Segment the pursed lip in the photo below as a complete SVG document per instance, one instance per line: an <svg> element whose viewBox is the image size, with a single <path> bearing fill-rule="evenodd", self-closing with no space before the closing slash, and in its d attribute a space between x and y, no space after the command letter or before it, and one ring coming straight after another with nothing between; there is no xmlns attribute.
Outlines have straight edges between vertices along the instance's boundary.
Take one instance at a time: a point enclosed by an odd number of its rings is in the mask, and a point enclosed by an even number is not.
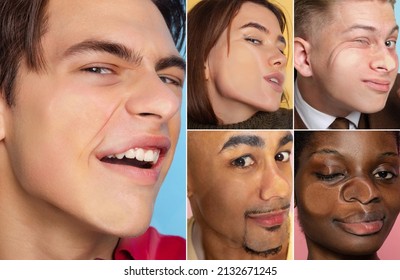
<svg viewBox="0 0 400 280"><path fill-rule="evenodd" d="M385 219L385 214L380 211L375 212L362 212L350 215L344 218L334 220L334 223L338 225L341 229L348 233L359 236L367 236L375 234L379 232L383 228Z"/></svg>
<svg viewBox="0 0 400 280"><path fill-rule="evenodd" d="M378 79L372 78L370 79L364 79L363 82L370 88L376 91L386 93L390 91L391 87L391 81L386 79Z"/></svg>
<svg viewBox="0 0 400 280"><path fill-rule="evenodd" d="M269 230L273 230L280 227L283 223L284 224L287 219L289 212L289 207L286 207L282 208L269 211L258 213L251 213L246 216L250 219L260 226Z"/></svg>
<svg viewBox="0 0 400 280"><path fill-rule="evenodd" d="M150 135L136 135L129 140L121 141L117 140L115 144L108 144L109 148L105 148L96 153L96 157L104 167L112 171L127 177L139 184L144 185L152 185L158 180L164 160L171 146L171 142L168 137L160 135ZM138 149L158 151L159 155L157 161L153 163L148 163L149 166L145 168L126 164L119 164L118 159L109 160L109 156L125 153L132 149Z"/></svg>
<svg viewBox="0 0 400 280"><path fill-rule="evenodd" d="M279 93L282 93L283 91L283 85L285 78L285 76L280 72L273 72L263 77L272 88Z"/></svg>

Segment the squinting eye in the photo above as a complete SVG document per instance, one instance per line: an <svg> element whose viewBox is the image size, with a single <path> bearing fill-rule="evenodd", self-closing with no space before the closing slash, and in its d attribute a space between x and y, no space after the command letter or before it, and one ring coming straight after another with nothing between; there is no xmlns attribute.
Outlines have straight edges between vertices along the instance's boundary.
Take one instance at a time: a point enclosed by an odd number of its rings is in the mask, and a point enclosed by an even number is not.
<svg viewBox="0 0 400 280"><path fill-rule="evenodd" d="M378 179L389 180L395 177L395 174L391 173L393 172L385 171L379 171L374 174L374 177Z"/></svg>
<svg viewBox="0 0 400 280"><path fill-rule="evenodd" d="M181 82L179 80L170 78L170 77L163 76L159 76L160 80L166 84L170 84L178 86L182 86Z"/></svg>
<svg viewBox="0 0 400 280"><path fill-rule="evenodd" d="M282 152L278 153L276 156L275 154L275 159L276 161L287 162L289 160L290 156L290 152Z"/></svg>
<svg viewBox="0 0 400 280"><path fill-rule="evenodd" d="M237 167L244 168L248 167L254 164L254 161L251 156L247 155L243 156L242 156L232 161L231 164Z"/></svg>
<svg viewBox="0 0 400 280"><path fill-rule="evenodd" d="M111 74L114 72L110 69L105 67L90 67L82 69L83 71L96 74L100 74L104 75L107 74Z"/></svg>
<svg viewBox="0 0 400 280"><path fill-rule="evenodd" d="M245 40L255 45L259 45L263 42L260 40L249 37L246 37Z"/></svg>

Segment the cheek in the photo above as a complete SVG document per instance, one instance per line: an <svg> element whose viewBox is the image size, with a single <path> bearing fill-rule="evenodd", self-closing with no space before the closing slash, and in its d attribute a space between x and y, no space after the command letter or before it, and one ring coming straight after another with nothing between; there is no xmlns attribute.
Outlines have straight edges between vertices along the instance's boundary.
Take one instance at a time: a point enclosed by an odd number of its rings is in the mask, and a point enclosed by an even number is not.
<svg viewBox="0 0 400 280"><path fill-rule="evenodd" d="M337 189L328 189L323 187L321 183L312 183L310 184L301 186L301 191L297 193L297 203L299 212L304 217L303 221L307 222L312 224L311 220L315 220L314 221L328 218L329 219L335 214L335 210L338 203L338 198L339 194Z"/></svg>

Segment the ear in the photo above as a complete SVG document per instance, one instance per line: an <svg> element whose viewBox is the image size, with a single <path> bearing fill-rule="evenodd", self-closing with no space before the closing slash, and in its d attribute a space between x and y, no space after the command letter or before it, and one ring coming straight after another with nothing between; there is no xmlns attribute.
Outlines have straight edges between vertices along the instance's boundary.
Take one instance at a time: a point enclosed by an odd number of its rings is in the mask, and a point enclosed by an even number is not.
<svg viewBox="0 0 400 280"><path fill-rule="evenodd" d="M0 91L0 141L3 141L5 137L5 116L7 105L8 107L7 102L4 97L3 91L1 89Z"/></svg>
<svg viewBox="0 0 400 280"><path fill-rule="evenodd" d="M304 77L308 77L312 76L312 68L310 62L310 43L302 38L298 37L294 37L294 65L297 71Z"/></svg>

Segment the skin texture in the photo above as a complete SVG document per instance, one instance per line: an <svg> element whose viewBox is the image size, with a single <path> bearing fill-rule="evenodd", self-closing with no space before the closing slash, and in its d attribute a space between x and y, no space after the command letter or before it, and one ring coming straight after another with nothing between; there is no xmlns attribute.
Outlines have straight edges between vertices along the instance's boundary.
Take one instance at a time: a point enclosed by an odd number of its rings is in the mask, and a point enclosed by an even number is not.
<svg viewBox="0 0 400 280"><path fill-rule="evenodd" d="M346 132L317 132L313 133L309 143L299 156L297 171L295 178L295 196L300 222L305 235L309 252L308 259L374 259L378 258L376 253L387 237L398 215L400 202L400 186L398 178L399 168L399 158L396 140L393 134L389 132L361 132L350 131Z"/></svg>
<svg viewBox="0 0 400 280"><path fill-rule="evenodd" d="M295 66L299 73L298 80L299 89L305 101L318 110L333 116L339 116L344 117L354 111L365 113L373 113L382 110L385 104L396 77L398 65L398 58L395 48L398 32L393 9L390 3L383 1L336 1L331 7L330 13L326 15L327 21L323 26L313 32L313 36L306 39L298 37L295 38ZM335 36L326 36L326 34L335 34Z"/></svg>
<svg viewBox="0 0 400 280"><path fill-rule="evenodd" d="M286 259L290 226L288 215L292 191L290 155L292 147L292 137L289 132L281 131L268 132L250 131L202 132L189 131L188 136L188 195L195 220L193 235L194 244L197 256L201 259ZM272 221L271 215L276 215L279 222ZM258 220L263 217L269 221L264 224Z"/></svg>
<svg viewBox="0 0 400 280"><path fill-rule="evenodd" d="M139 235L147 229L151 218L155 199L172 160L179 132L181 95L184 72L181 67L170 65L159 67L160 61L166 58L175 58L179 56L167 27L159 11L151 1L133 0L103 1L77 0L69 1L51 0L48 9L48 28L42 39L43 51L47 66L46 71L38 73L27 70L25 63L21 63L16 84L16 105L9 108L1 98L1 123L4 131L0 143L1 177L0 214L0 228L5 230L0 230L0 258L90 259L97 257L109 259L119 237ZM101 162L102 157L137 147L152 149L161 142L170 146L161 157L156 167L144 170L136 167L118 166ZM94 46L105 45L122 44L132 55L128 58Z"/></svg>
<svg viewBox="0 0 400 280"><path fill-rule="evenodd" d="M276 16L269 10L259 5L252 3L244 3L232 22L228 39L229 27L222 33L216 44L211 50L205 64L205 73L210 100L214 111L221 122L225 124L241 122L249 118L258 111L274 111L279 110L283 89L276 90L264 78L267 74L276 73L281 73L283 82L287 60L283 53L285 45ZM249 23L257 24L260 28L254 26L245 26Z"/></svg>

